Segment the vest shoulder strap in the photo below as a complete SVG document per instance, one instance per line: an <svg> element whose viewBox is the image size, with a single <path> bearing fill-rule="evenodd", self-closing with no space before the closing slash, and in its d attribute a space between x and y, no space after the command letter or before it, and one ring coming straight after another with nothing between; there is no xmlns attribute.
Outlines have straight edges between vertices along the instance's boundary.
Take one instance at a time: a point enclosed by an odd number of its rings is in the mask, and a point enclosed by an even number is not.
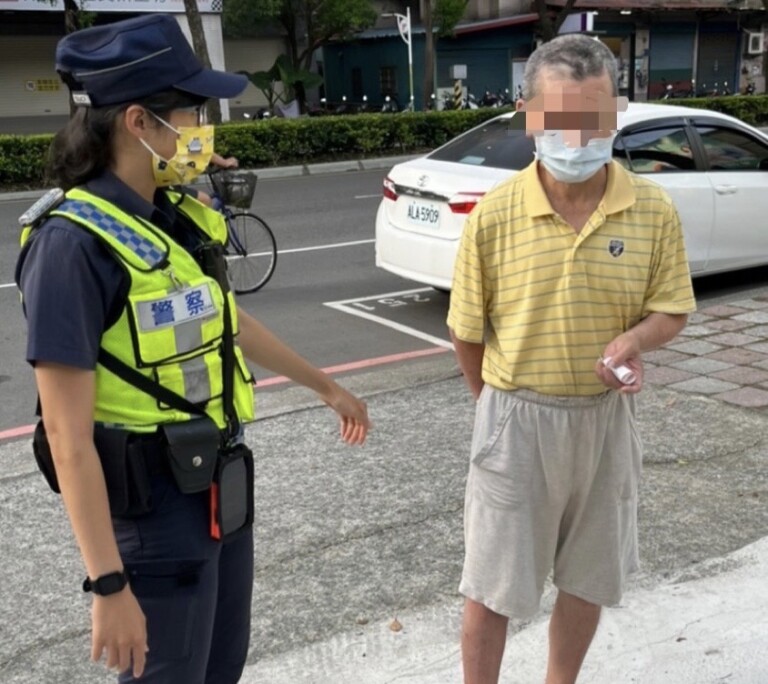
<svg viewBox="0 0 768 684"><path fill-rule="evenodd" d="M66 198L50 215L61 215L89 228L94 228L108 238L116 241L137 258L143 265L152 269L160 267L167 259L168 251L167 246L165 250L133 228L94 204L82 199Z"/></svg>

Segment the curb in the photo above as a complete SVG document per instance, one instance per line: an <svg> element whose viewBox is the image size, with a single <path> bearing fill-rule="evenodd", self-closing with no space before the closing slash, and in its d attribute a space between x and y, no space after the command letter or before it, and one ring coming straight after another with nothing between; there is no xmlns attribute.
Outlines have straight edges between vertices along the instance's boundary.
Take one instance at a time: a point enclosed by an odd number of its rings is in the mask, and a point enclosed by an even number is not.
<svg viewBox="0 0 768 684"><path fill-rule="evenodd" d="M268 167L252 169L243 169L243 171L251 171L256 173L260 180L277 179L305 176L312 176L353 171L366 171L389 168L397 164L416 158L421 155L401 155L393 157L355 160L297 165L281 167ZM43 195L47 189L0 193L0 202L24 201L37 199Z"/></svg>

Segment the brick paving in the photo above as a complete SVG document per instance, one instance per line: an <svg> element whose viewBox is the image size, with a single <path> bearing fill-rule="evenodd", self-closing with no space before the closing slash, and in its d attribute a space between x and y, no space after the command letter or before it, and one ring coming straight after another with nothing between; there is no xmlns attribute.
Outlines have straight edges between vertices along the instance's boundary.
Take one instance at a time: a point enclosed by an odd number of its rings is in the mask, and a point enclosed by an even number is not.
<svg viewBox="0 0 768 684"><path fill-rule="evenodd" d="M712 398L738 406L768 410L768 295L735 301L728 305L715 305L703 308L690 316L688 326L665 347L644 355L646 366L645 378L648 383L665 386L676 391L704 394Z"/></svg>

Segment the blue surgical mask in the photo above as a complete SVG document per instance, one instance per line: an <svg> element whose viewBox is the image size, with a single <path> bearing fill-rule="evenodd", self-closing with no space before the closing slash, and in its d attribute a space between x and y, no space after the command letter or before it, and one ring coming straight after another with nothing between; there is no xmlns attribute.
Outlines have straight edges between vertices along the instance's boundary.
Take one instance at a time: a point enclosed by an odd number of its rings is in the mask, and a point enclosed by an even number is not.
<svg viewBox="0 0 768 684"><path fill-rule="evenodd" d="M565 144L561 130L542 134L535 136L536 157L557 181L568 183L578 183L586 181L597 173L612 157L612 148L615 134L605 137L591 139L584 147L572 147Z"/></svg>

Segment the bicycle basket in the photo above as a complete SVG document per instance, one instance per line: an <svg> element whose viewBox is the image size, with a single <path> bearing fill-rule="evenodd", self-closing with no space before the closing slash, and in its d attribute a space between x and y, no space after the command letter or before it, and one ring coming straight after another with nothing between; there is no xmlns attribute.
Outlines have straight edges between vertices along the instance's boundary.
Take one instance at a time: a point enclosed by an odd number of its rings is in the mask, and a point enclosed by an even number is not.
<svg viewBox="0 0 768 684"><path fill-rule="evenodd" d="M250 208L255 189L257 179L257 175L253 173L247 173L227 171L212 174L210 177L215 191L221 198L226 205L246 209Z"/></svg>

